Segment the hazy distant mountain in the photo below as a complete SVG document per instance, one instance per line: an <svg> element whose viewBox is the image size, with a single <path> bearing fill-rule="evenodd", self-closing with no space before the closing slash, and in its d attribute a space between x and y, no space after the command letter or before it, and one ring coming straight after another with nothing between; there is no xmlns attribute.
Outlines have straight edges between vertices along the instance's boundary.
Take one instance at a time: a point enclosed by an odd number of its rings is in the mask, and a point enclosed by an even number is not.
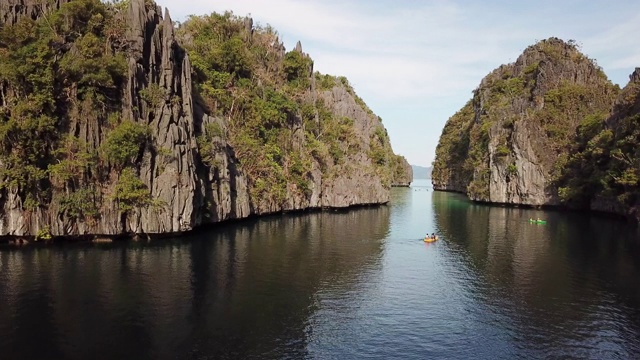
<svg viewBox="0 0 640 360"><path fill-rule="evenodd" d="M431 178L431 174L432 168L430 167L424 167L415 165L411 165L411 166L413 170L413 178L416 179L429 179Z"/></svg>

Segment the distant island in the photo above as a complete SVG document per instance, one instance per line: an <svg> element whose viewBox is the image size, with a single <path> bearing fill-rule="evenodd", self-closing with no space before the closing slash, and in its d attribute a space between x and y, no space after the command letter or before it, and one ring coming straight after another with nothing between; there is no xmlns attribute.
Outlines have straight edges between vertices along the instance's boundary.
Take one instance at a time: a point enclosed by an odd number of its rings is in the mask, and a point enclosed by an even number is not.
<svg viewBox="0 0 640 360"><path fill-rule="evenodd" d="M413 172L413 178L416 179L429 179L431 178L431 174L432 168L430 167L426 167L414 165L411 165Z"/></svg>

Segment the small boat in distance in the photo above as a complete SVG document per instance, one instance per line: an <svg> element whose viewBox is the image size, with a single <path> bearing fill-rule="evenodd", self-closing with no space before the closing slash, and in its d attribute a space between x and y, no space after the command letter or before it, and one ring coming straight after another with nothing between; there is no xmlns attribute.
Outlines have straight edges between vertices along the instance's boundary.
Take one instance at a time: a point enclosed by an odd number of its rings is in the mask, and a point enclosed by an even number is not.
<svg viewBox="0 0 640 360"><path fill-rule="evenodd" d="M538 218L539 219L531 219L530 217L529 221L530 223L545 224L546 224L546 220L542 220Z"/></svg>
<svg viewBox="0 0 640 360"><path fill-rule="evenodd" d="M423 241L428 243L437 241L438 240L438 236L436 235L432 236L434 237L429 236L425 236L425 239L424 237Z"/></svg>

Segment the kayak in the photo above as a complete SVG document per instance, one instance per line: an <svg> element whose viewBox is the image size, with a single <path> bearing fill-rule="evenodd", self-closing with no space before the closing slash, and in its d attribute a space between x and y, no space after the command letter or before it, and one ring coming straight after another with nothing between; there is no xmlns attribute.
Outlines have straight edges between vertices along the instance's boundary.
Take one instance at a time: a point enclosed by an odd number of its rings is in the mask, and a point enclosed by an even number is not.
<svg viewBox="0 0 640 360"><path fill-rule="evenodd" d="M431 243L429 242L434 242L439 239L438 238L437 236L434 238L426 237L424 238L424 242Z"/></svg>
<svg viewBox="0 0 640 360"><path fill-rule="evenodd" d="M545 220L541 220L529 219L529 222L532 223L542 224L546 224L547 221Z"/></svg>

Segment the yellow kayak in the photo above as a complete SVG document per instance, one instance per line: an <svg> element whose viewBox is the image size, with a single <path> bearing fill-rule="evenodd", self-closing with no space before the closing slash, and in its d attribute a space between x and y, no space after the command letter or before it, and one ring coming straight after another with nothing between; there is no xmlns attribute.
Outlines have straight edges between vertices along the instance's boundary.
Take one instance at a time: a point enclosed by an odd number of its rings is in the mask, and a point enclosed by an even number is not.
<svg viewBox="0 0 640 360"><path fill-rule="evenodd" d="M427 237L424 238L424 242L434 242L439 239L438 238L436 235L435 238Z"/></svg>

